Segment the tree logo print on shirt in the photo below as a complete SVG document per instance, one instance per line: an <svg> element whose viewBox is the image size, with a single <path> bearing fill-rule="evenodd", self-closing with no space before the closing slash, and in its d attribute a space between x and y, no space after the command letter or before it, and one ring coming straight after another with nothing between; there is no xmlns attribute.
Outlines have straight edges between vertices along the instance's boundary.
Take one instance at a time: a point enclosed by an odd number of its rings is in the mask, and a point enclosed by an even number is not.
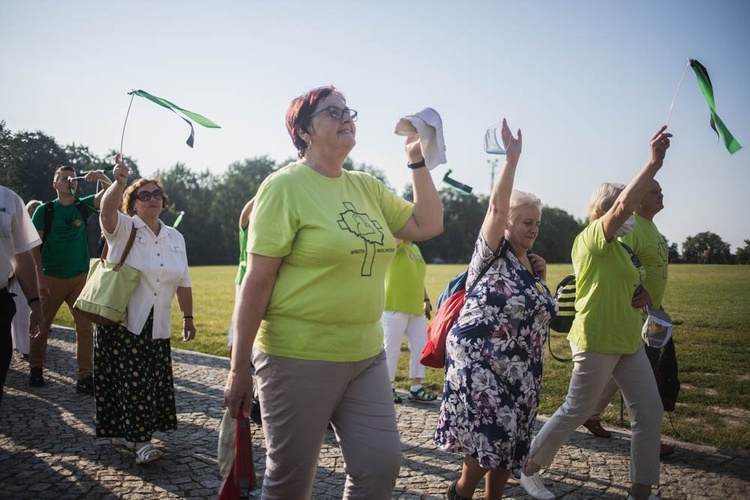
<svg viewBox="0 0 750 500"><path fill-rule="evenodd" d="M361 276L372 276L372 268L376 251L375 245L383 246L384 236L381 225L365 213L358 213L351 202L344 202L345 212L340 213L341 218L337 221L341 229L349 231L364 241L364 259L361 270Z"/></svg>

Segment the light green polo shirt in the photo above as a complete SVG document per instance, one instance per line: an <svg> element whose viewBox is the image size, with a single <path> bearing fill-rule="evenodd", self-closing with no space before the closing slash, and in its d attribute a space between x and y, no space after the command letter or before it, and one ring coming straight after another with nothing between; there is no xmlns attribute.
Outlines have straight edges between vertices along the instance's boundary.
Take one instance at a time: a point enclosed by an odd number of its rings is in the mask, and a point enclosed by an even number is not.
<svg viewBox="0 0 750 500"><path fill-rule="evenodd" d="M646 272L644 285L649 292L654 308L659 309L662 305L668 279L668 265L669 253L666 241L653 222L635 214L635 224L632 232L621 239L630 246L638 257Z"/></svg>
<svg viewBox="0 0 750 500"><path fill-rule="evenodd" d="M269 176L260 186L250 221L247 252L259 255L283 258L272 295L254 345L267 354L299 359L348 362L359 361L377 355L382 349L383 335L380 320L384 306L384 276L397 248L392 234L402 228L413 214L413 205L392 193L383 183L366 173L344 170L339 178L328 178L300 163L291 163Z"/></svg>
<svg viewBox="0 0 750 500"><path fill-rule="evenodd" d="M588 225L575 239L571 254L574 269L576 276L576 307L577 313L567 339L580 348L590 352L609 354L632 354L642 347L641 332L642 319L639 310L632 307L631 303L634 292L641 283L642 268L636 268L627 250L614 238L609 242L605 240L601 218Z"/></svg>
<svg viewBox="0 0 750 500"><path fill-rule="evenodd" d="M396 254L387 271L385 279L385 309L407 313L420 315L424 313L424 280L426 273L426 264L417 245L402 242L397 246Z"/></svg>

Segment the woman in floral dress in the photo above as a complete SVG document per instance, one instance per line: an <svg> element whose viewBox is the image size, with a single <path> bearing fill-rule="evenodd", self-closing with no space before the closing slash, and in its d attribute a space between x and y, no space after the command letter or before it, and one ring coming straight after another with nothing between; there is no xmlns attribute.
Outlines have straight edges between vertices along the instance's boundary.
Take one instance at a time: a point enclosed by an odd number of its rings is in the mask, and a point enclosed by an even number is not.
<svg viewBox="0 0 750 500"><path fill-rule="evenodd" d="M443 450L464 454L462 476L448 487L448 499L471 498L480 480L485 477L485 498L501 498L511 471L520 472L528 455L540 395L543 364L543 349L549 323L558 309L545 283L547 262L529 251L537 237L541 216L541 201L533 195L513 190L513 182L522 144L521 131L515 139L503 119L502 137L506 152L506 162L491 194L489 206L469 267L467 289L490 261L492 265L465 303L447 338L447 353L444 389L435 441Z"/></svg>

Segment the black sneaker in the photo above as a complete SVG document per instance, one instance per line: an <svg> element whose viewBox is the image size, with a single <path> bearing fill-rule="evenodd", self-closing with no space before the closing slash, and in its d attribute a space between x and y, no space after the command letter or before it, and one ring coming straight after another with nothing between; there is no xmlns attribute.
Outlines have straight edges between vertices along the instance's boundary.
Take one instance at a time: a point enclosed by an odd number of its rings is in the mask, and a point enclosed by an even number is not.
<svg viewBox="0 0 750 500"><path fill-rule="evenodd" d="M30 368L29 385L31 387L45 387L45 382L43 376L43 368Z"/></svg>
<svg viewBox="0 0 750 500"><path fill-rule="evenodd" d="M94 383L92 375L84 378L77 381L76 388L76 392L85 394L94 395Z"/></svg>

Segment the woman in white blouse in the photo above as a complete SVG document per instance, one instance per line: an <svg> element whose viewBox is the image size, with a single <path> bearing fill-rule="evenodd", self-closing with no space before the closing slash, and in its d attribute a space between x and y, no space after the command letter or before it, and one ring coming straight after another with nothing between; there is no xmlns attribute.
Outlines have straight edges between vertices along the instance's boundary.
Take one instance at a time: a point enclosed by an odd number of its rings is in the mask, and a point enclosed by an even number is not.
<svg viewBox="0 0 750 500"><path fill-rule="evenodd" d="M129 170L118 154L113 172L115 181L105 193L101 203L100 221L109 249L108 260L119 263L132 230L136 232L135 241L124 262L143 272L129 303L126 321L119 325L108 327L97 326L95 332L94 368L96 407L96 437L112 437L113 443L136 451L136 465L162 458L165 452L154 447L151 441L153 432L176 429L177 424L171 361L170 337L171 331L171 303L175 293L183 316L183 340L192 340L196 332L192 312L192 292L184 239L178 231L165 225L158 216L169 202L159 179L138 179L125 191Z"/></svg>

